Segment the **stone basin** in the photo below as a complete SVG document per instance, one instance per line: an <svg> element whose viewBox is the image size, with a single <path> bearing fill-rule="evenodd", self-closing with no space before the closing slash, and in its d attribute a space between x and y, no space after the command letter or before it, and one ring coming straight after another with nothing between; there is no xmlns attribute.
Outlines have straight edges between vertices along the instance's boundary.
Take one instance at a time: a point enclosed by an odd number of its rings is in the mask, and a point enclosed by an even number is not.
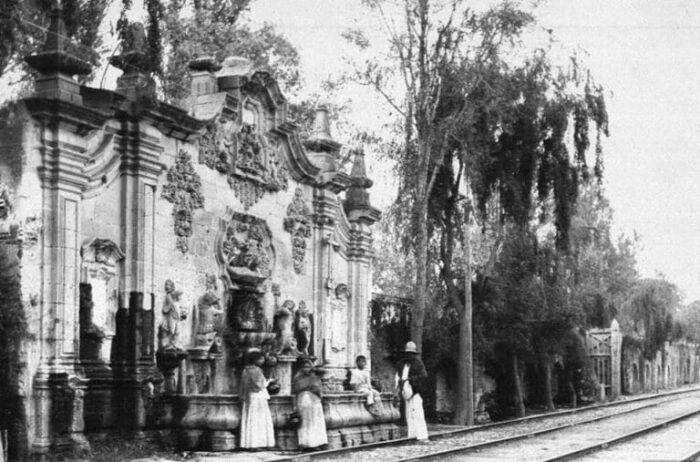
<svg viewBox="0 0 700 462"><path fill-rule="evenodd" d="M238 439L241 403L238 395L177 395L169 398L173 409L169 416L174 416L170 423L180 430L182 450L227 451L235 450L238 446ZM366 398L363 394L351 392L325 394L322 399L330 448L350 446L400 437L401 431L397 424L400 418L399 410L393 404L393 395L387 393L381 394L385 412L379 415L372 415L365 406ZM294 410L293 396L272 396L269 401L278 449L293 450L297 449L296 429L287 426L289 416Z"/></svg>

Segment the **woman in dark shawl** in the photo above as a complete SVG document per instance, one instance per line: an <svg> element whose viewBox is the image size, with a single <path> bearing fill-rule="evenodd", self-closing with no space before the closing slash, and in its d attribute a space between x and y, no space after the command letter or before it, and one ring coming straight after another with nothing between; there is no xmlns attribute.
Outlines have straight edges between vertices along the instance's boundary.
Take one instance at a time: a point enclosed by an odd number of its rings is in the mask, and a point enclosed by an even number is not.
<svg viewBox="0 0 700 462"><path fill-rule="evenodd" d="M326 431L325 420L321 399L322 395L322 387L320 378L313 371L313 363L309 358L300 359L300 369L294 377L292 391L296 398L296 408L300 418L301 424L298 430L298 443L300 448L315 448L327 444L328 442Z"/></svg>

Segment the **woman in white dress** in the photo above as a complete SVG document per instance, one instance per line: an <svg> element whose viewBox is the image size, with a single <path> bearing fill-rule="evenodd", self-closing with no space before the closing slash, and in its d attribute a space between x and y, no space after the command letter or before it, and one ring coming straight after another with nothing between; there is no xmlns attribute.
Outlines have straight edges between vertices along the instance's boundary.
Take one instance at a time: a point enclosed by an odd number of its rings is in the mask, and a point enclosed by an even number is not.
<svg viewBox="0 0 700 462"><path fill-rule="evenodd" d="M248 364L242 372L240 395L243 401L240 430L240 448L252 449L270 448L275 446L273 422L268 403L269 397L267 387L271 381L266 379L261 368L265 360L261 352L253 351L249 353Z"/></svg>
<svg viewBox="0 0 700 462"><path fill-rule="evenodd" d="M300 361L300 369L294 377L293 382L292 391L296 398L296 407L301 423L298 432L298 447L305 449L317 448L328 443L325 420L321 398L322 394L321 382L319 378L313 371L313 362L309 359L305 358Z"/></svg>
<svg viewBox="0 0 700 462"><path fill-rule="evenodd" d="M405 414L408 430L407 437L420 440L424 440L428 438L427 426L425 420L421 394L424 390L427 374L424 364L420 359L417 352L415 343L409 341L404 348L404 356L399 363L397 373L395 379L398 394L405 404Z"/></svg>

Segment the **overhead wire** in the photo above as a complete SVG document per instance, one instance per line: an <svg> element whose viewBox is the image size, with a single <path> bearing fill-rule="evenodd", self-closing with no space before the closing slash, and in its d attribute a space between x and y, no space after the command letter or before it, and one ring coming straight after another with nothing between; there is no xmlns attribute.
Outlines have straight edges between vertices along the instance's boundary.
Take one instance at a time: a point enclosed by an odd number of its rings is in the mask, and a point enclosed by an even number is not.
<svg viewBox="0 0 700 462"><path fill-rule="evenodd" d="M63 34L59 34L47 28L26 19L21 18L20 21L26 24L36 28L46 33L55 35L68 41L70 45L70 47L90 53L96 52L95 49L76 43L73 38ZM116 55L117 51L121 48L121 44L117 44L112 51L112 52L107 60L107 65L104 70L102 78L99 85L100 90L104 88L104 83L106 75L110 65L110 59ZM173 83L169 83L169 86L188 94L191 90L191 88L186 86ZM128 63L125 62L126 66L139 70L137 67Z"/></svg>

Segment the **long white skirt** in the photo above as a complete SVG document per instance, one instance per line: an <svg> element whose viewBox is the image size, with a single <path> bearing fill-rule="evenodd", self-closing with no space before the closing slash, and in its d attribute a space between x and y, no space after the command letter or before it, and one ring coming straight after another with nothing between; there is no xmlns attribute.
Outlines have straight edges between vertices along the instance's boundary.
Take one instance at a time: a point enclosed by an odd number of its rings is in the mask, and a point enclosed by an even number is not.
<svg viewBox="0 0 700 462"><path fill-rule="evenodd" d="M314 448L328 443L325 421L321 399L315 394L309 391L303 391L297 397L297 411L301 420L301 424L298 430L298 441L299 447L310 448Z"/></svg>
<svg viewBox="0 0 700 462"><path fill-rule="evenodd" d="M240 445L241 448L257 448L274 447L275 443L273 423L268 403L269 395L265 389L257 392L251 393L248 400L244 401L242 408L241 420Z"/></svg>
<svg viewBox="0 0 700 462"><path fill-rule="evenodd" d="M418 394L414 394L412 397L405 401L405 405L407 425L408 438L414 437L419 440L423 440L428 438L427 426L425 421L422 397Z"/></svg>

